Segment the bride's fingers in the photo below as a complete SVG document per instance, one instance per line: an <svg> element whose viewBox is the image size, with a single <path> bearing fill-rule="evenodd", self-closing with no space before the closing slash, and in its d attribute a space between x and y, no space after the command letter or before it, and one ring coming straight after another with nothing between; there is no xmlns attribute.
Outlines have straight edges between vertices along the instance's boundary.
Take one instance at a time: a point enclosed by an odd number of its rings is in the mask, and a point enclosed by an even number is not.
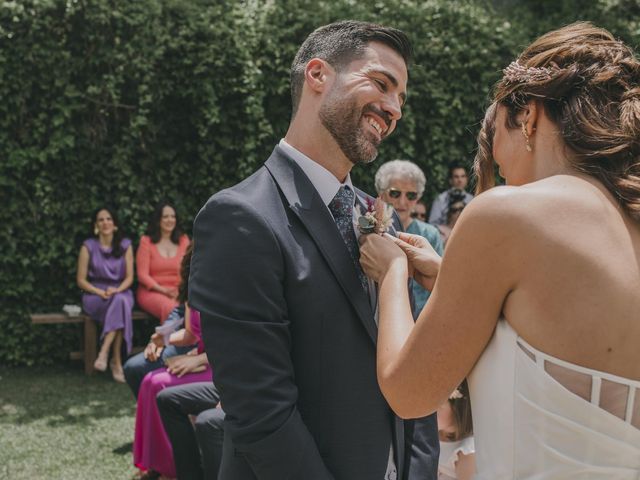
<svg viewBox="0 0 640 480"><path fill-rule="evenodd" d="M408 244L418 248L422 248L428 243L426 239L420 235L410 234L403 232L398 232L398 238L402 241Z"/></svg>
<svg viewBox="0 0 640 480"><path fill-rule="evenodd" d="M399 247L403 249L409 246L410 246L410 244L403 240L399 238L388 233L384 233L382 238L384 238L391 241L397 245Z"/></svg>
<svg viewBox="0 0 640 480"><path fill-rule="evenodd" d="M415 247L405 241L401 239L385 233L385 237L392 241L396 245L408 256L414 252L412 251L416 248Z"/></svg>

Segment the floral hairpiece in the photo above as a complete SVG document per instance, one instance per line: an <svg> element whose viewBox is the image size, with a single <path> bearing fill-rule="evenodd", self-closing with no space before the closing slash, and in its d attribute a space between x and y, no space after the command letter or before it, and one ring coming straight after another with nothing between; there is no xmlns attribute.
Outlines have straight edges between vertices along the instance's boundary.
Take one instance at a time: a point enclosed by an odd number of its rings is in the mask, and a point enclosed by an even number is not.
<svg viewBox="0 0 640 480"><path fill-rule="evenodd" d="M539 82L550 80L552 77L554 72L558 68L548 67L527 67L523 65L517 60L510 63L503 71L505 80L510 83L516 83Z"/></svg>
<svg viewBox="0 0 640 480"><path fill-rule="evenodd" d="M363 215L359 205L357 207L359 217L357 223L358 228L361 234L377 233L382 234L387 231L392 222L392 215L393 211L392 207L386 204L380 197L375 200L367 199L367 210Z"/></svg>

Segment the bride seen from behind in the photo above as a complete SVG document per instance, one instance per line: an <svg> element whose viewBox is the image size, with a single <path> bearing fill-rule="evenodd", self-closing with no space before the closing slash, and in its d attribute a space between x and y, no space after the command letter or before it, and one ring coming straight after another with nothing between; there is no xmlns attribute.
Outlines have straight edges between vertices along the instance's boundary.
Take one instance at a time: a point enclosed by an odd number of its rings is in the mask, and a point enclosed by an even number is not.
<svg viewBox="0 0 640 480"><path fill-rule="evenodd" d="M604 30L582 22L542 35L504 70L504 77L497 84L480 133L476 166L480 195L465 208L453 232L442 260L418 238L401 234L401 240L372 235L362 239L361 260L365 272L379 283L378 379L384 396L399 416L406 418L420 417L435 411L462 380L468 375L476 445L477 479L637 478L640 473L640 265L640 64L631 49ZM411 274L434 292L414 326L409 306L406 277ZM494 160L508 186L493 188Z"/></svg>

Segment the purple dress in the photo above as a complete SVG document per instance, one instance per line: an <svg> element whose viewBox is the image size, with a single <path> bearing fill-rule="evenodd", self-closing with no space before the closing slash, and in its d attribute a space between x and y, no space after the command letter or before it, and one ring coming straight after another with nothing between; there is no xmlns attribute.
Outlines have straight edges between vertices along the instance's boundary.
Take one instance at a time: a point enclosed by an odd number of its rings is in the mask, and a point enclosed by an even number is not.
<svg viewBox="0 0 640 480"><path fill-rule="evenodd" d="M82 299L83 310L92 318L103 325L101 339L109 332L122 329L128 353L130 353L132 346L132 311L134 303L134 297L130 288L122 292L116 293L106 300L96 294L84 293ZM105 248L101 246L98 239L90 238L83 242L89 253L88 280L93 286L105 290L109 287L119 287L126 275L126 269L125 252L120 258L111 257L111 248ZM124 238L121 242L123 253L131 245L131 241Z"/></svg>

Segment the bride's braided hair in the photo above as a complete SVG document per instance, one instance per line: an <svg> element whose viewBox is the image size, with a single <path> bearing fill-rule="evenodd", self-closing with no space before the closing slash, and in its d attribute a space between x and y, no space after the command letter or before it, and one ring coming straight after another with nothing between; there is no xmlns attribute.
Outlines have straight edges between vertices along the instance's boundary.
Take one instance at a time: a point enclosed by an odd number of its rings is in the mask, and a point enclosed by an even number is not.
<svg viewBox="0 0 640 480"><path fill-rule="evenodd" d="M640 220L640 63L630 48L616 39L607 31L585 22L579 22L543 35L528 47L505 71L505 76L497 84L494 91L494 102L488 110L478 137L479 146L475 161L479 193L494 185L492 142L497 104L507 107L507 128L518 128L515 117L533 97L540 99L548 116L558 127L565 144L574 154L572 162L574 168L599 180L614 196L627 213L636 220Z"/></svg>

